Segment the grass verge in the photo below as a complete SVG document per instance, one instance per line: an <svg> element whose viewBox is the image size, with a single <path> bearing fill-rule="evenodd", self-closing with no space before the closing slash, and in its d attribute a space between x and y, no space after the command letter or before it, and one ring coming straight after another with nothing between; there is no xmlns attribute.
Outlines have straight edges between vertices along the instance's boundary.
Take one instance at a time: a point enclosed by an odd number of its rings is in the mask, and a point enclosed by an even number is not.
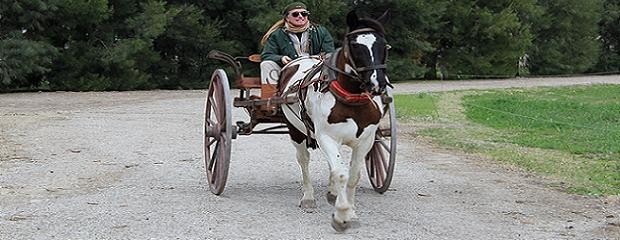
<svg viewBox="0 0 620 240"><path fill-rule="evenodd" d="M590 86L482 91L466 91L445 93L433 95L425 94L396 96L396 108L401 121L410 121L424 126L417 134L429 137L437 143L518 166L529 171L557 179L558 185L571 192L587 195L609 195L620 194L620 95L620 85L595 85Z"/></svg>

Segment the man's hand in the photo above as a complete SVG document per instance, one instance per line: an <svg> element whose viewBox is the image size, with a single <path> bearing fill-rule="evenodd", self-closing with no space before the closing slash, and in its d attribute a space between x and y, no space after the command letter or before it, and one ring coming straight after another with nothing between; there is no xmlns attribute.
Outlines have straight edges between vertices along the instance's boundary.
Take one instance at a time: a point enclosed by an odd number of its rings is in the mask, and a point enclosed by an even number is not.
<svg viewBox="0 0 620 240"><path fill-rule="evenodd" d="M281 59L281 62L285 65L289 63L292 59L291 58L287 56L283 56Z"/></svg>

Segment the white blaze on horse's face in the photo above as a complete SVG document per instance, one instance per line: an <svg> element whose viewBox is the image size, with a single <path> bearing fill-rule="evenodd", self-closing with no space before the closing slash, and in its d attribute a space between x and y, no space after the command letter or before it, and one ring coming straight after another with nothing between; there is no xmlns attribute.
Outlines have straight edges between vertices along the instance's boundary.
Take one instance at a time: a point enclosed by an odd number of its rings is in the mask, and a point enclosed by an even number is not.
<svg viewBox="0 0 620 240"><path fill-rule="evenodd" d="M373 46L377 39L373 34L363 34L356 37L355 43L360 44L366 47L367 48L370 55L370 62L374 63L375 62L375 58L373 52ZM374 89L372 90L378 90L379 86L379 84L377 78L377 69L373 70L370 79L370 81Z"/></svg>

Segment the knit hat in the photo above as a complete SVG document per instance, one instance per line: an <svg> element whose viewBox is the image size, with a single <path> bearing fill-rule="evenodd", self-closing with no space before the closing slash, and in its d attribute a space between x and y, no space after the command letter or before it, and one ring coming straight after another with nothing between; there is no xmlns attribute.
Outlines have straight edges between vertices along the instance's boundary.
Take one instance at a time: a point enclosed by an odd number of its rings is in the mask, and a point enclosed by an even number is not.
<svg viewBox="0 0 620 240"><path fill-rule="evenodd" d="M290 11L294 9L306 9L306 5L304 3L300 2L294 2L287 5L282 13L285 15Z"/></svg>

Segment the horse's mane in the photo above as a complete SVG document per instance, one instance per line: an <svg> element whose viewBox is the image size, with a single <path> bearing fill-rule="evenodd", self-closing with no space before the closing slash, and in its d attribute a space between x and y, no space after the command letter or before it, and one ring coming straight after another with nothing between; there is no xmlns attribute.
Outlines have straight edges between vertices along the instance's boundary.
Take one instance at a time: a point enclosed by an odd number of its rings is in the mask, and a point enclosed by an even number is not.
<svg viewBox="0 0 620 240"><path fill-rule="evenodd" d="M367 18L359 18L357 26L353 29L348 30L351 31L358 29L365 28L372 28L383 36L385 36L385 30L382 24L376 20L375 19Z"/></svg>

